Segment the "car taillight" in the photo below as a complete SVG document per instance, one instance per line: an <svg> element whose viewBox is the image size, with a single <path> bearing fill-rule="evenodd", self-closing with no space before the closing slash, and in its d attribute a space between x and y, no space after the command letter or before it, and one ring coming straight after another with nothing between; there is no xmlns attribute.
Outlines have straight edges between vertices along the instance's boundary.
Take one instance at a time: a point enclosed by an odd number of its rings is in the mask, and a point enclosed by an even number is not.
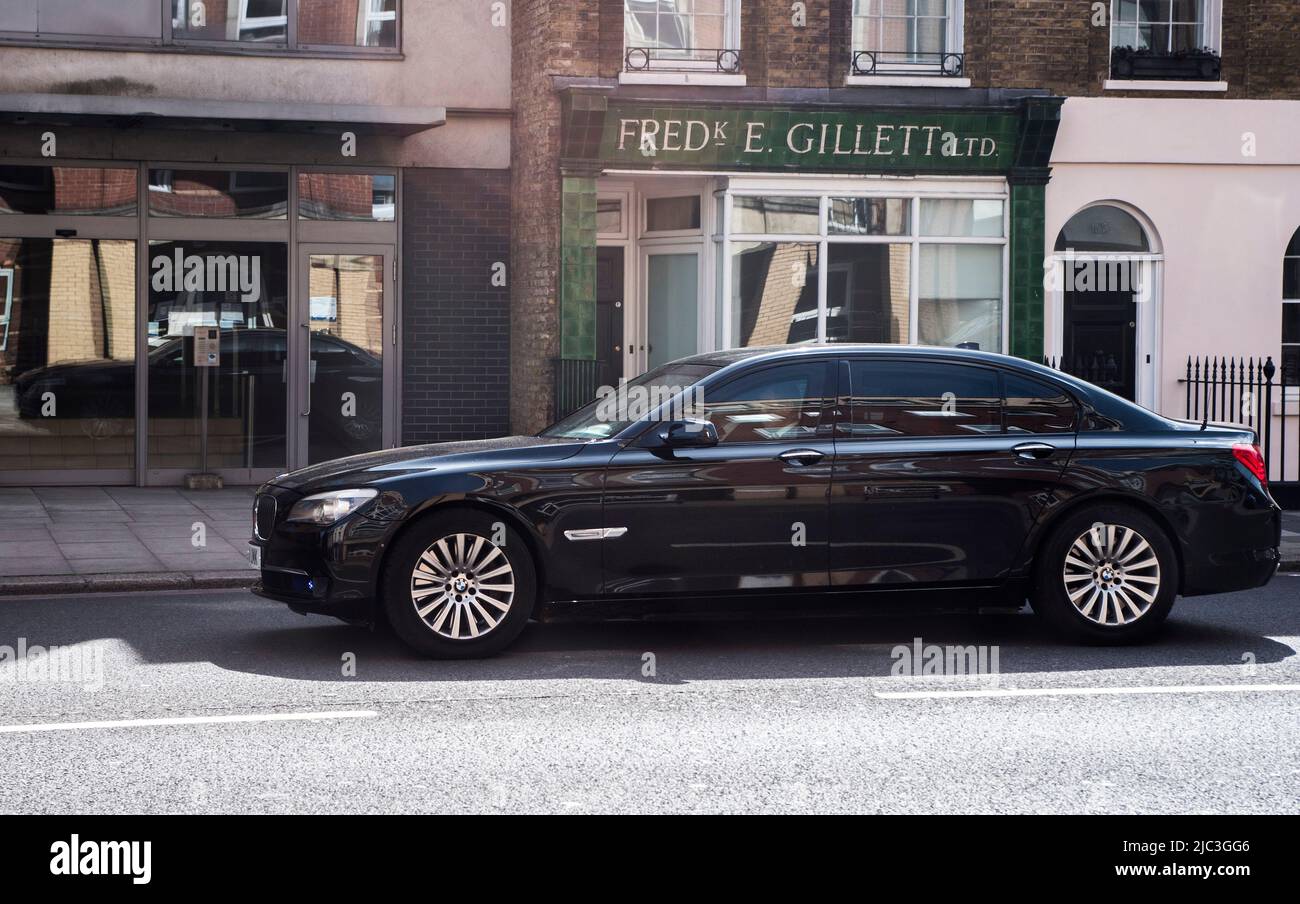
<svg viewBox="0 0 1300 904"><path fill-rule="evenodd" d="M1268 485L1267 468L1261 451L1257 445L1244 443L1233 444L1232 450L1235 458L1247 468L1260 482L1266 489Z"/></svg>

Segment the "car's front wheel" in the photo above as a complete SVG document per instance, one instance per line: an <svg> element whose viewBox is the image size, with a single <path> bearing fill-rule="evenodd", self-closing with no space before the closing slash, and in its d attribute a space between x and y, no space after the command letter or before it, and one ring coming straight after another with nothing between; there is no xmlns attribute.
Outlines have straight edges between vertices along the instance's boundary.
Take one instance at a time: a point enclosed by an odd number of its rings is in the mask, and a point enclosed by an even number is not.
<svg viewBox="0 0 1300 904"><path fill-rule="evenodd" d="M530 618L537 593L536 572L524 539L507 523L476 511L450 511L426 516L403 535L392 551L384 573L383 604L391 627L404 642L424 656L446 659L480 658L495 655L516 639Z"/></svg>
<svg viewBox="0 0 1300 904"><path fill-rule="evenodd" d="M1102 644L1142 643L1156 633L1172 609L1179 583L1178 560L1172 544L1165 532L1148 515L1121 505L1096 505L1068 516L1052 533L1038 553L1032 602L1035 612L1057 632L1075 641Z"/></svg>

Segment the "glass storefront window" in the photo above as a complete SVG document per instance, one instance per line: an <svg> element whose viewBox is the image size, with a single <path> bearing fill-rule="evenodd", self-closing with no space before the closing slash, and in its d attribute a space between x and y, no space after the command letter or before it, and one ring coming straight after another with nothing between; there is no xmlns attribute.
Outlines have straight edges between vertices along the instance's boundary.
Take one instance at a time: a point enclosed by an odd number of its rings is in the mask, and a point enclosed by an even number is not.
<svg viewBox="0 0 1300 904"><path fill-rule="evenodd" d="M820 199L816 197L758 197L736 196L733 203L732 233L744 235L817 235L820 230Z"/></svg>
<svg viewBox="0 0 1300 904"><path fill-rule="evenodd" d="M398 0L298 0L297 38L299 45L350 46L395 48L397 44Z"/></svg>
<svg viewBox="0 0 1300 904"><path fill-rule="evenodd" d="M809 243L733 242L732 247L732 346L737 347L762 346L814 341L818 338L819 244Z"/></svg>
<svg viewBox="0 0 1300 904"><path fill-rule="evenodd" d="M917 333L920 344L969 348L998 352L1002 350L1003 247L999 245L934 245L921 245Z"/></svg>
<svg viewBox="0 0 1300 904"><path fill-rule="evenodd" d="M312 220L329 220L391 222L395 220L395 189L396 177L390 174L344 173L300 173L298 177L298 212L302 218Z"/></svg>
<svg viewBox="0 0 1300 904"><path fill-rule="evenodd" d="M827 287L827 340L836 341L901 344L909 341L911 282L911 246L907 244L831 244L829 248Z"/></svg>
<svg viewBox="0 0 1300 904"><path fill-rule="evenodd" d="M288 173L275 171L186 170L151 169L149 176L149 211L152 216L169 217L286 219L288 206Z"/></svg>
<svg viewBox="0 0 1300 904"><path fill-rule="evenodd" d="M911 198L834 198L830 200L828 228L831 235L891 236L905 236L911 234Z"/></svg>
<svg viewBox="0 0 1300 904"><path fill-rule="evenodd" d="M288 39L288 0L173 0L172 32L175 39L218 42L241 42L286 44Z"/></svg>
<svg viewBox="0 0 1300 904"><path fill-rule="evenodd" d="M283 468L286 464L288 260L286 244L200 241L150 242L148 269L149 297L148 307L149 355L148 367L149 467L197 470L201 464L201 381L208 380L208 469ZM220 327L220 365L214 368L198 368L193 364L193 338L195 326Z"/></svg>
<svg viewBox="0 0 1300 904"><path fill-rule="evenodd" d="M12 166L0 166L0 214L135 216L138 208L137 197L138 171L132 167L111 168L48 166Z"/></svg>
<svg viewBox="0 0 1300 904"><path fill-rule="evenodd" d="M1003 217L1003 201L995 199L922 199L920 203L920 234L924 236L947 237L1000 237L1004 236Z"/></svg>
<svg viewBox="0 0 1300 904"><path fill-rule="evenodd" d="M662 232L698 230L701 226L701 210L700 199L698 195L677 197L651 198L646 200L646 232Z"/></svg>
<svg viewBox="0 0 1300 904"><path fill-rule="evenodd" d="M128 240L0 238L0 299L7 315L0 352L0 472L67 470L129 470L135 466L135 373L136 245Z"/></svg>

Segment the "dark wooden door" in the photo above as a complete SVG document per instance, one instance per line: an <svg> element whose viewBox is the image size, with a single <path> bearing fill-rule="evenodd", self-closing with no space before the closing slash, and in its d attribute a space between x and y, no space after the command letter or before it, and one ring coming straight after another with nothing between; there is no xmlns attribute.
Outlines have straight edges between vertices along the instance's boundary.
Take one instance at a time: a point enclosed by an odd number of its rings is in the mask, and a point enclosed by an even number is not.
<svg viewBox="0 0 1300 904"><path fill-rule="evenodd" d="M624 374L623 362L626 355L624 344L624 252L622 248L600 247L597 251L597 285L596 290L597 312L596 333L599 386L617 387Z"/></svg>
<svg viewBox="0 0 1300 904"><path fill-rule="evenodd" d="M1136 329L1137 311L1134 291L1067 289L1064 293L1063 353L1061 369L1130 400L1136 400ZM1075 267L1089 266L1086 262L1076 262Z"/></svg>

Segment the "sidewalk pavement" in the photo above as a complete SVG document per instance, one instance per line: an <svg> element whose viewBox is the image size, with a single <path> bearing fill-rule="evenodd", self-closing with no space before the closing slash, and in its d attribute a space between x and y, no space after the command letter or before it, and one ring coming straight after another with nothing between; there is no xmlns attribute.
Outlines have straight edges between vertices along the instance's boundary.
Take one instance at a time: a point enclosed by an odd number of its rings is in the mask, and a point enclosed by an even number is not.
<svg viewBox="0 0 1300 904"><path fill-rule="evenodd" d="M244 487L213 491L191 491L179 488L40 487L36 488L0 488L0 595L250 586L257 577L244 554L251 531L254 488Z"/></svg>
<svg viewBox="0 0 1300 904"><path fill-rule="evenodd" d="M177 488L112 488L46 487L38 488L0 488L0 595L239 587L249 586L257 578L244 554L251 531L253 487L209 491L193 491ZM1288 512L1283 515L1282 571L1300 572L1300 512Z"/></svg>

